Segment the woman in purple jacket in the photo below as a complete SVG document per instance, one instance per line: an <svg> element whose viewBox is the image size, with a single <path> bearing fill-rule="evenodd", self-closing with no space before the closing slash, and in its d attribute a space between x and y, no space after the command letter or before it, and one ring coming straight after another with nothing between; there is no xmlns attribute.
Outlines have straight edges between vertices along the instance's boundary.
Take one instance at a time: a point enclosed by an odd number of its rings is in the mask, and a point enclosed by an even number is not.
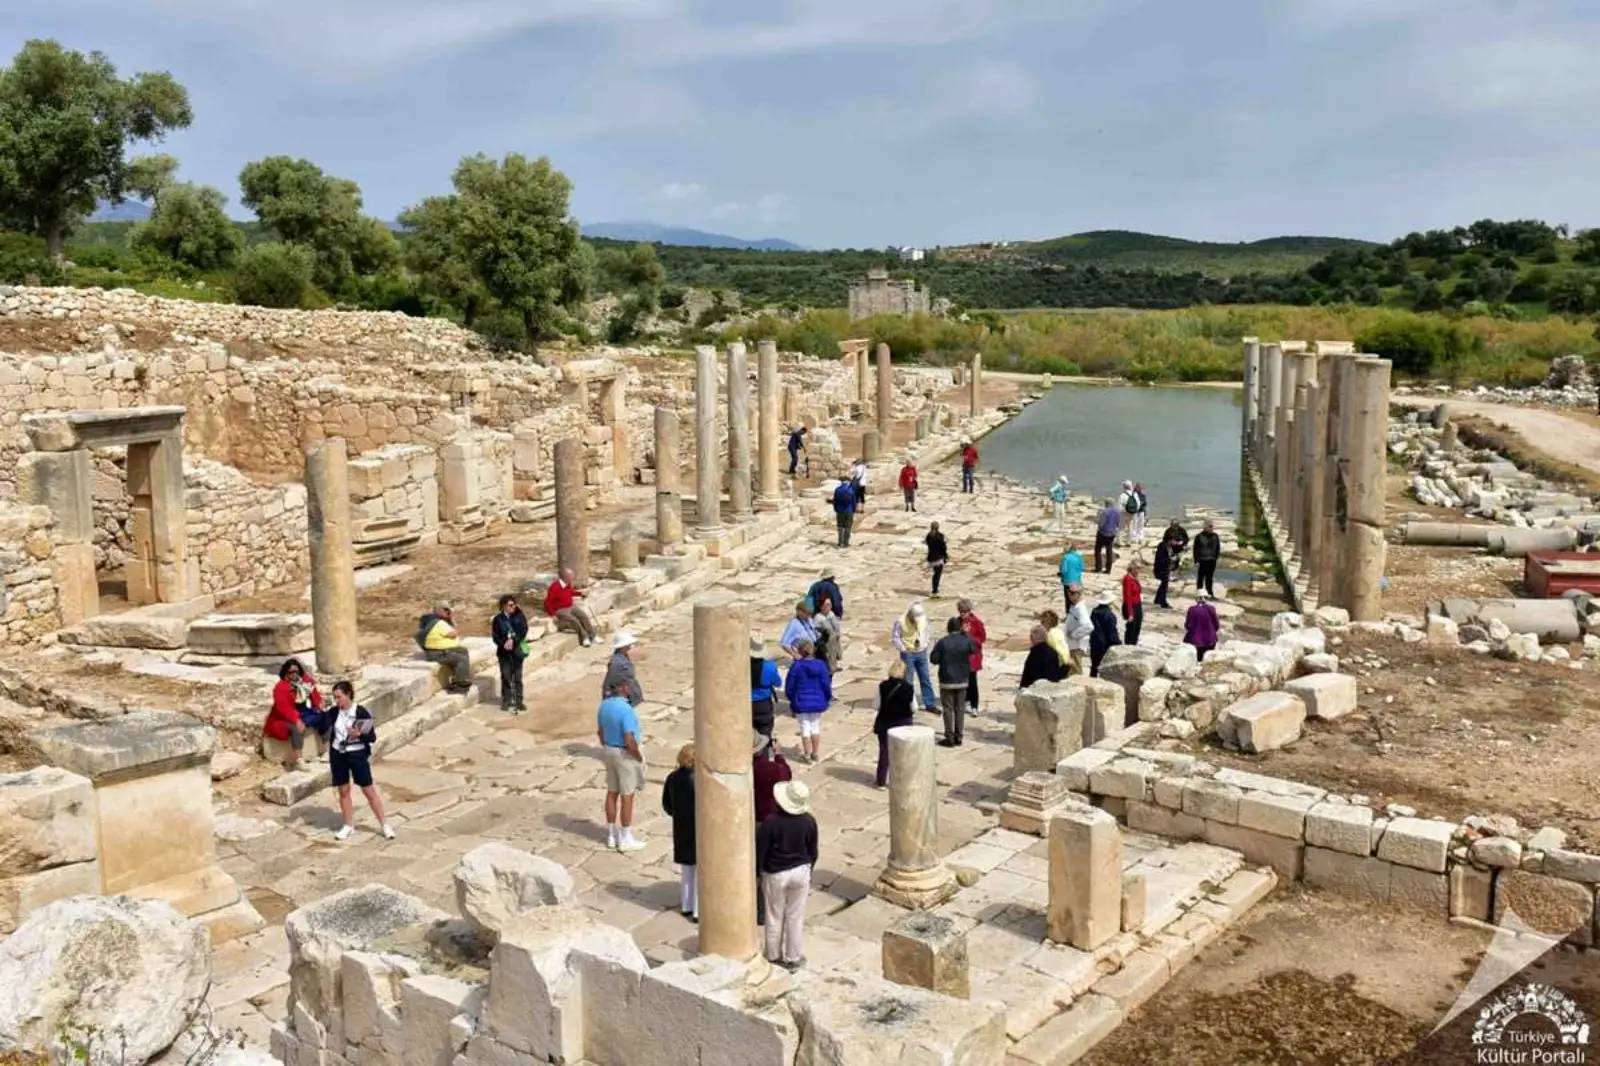
<svg viewBox="0 0 1600 1066"><path fill-rule="evenodd" d="M1186 612L1184 642L1196 647L1197 659L1202 661L1207 653L1216 647L1220 628L1220 622L1216 611L1209 601L1209 597L1204 592L1198 592L1196 598L1196 602Z"/></svg>

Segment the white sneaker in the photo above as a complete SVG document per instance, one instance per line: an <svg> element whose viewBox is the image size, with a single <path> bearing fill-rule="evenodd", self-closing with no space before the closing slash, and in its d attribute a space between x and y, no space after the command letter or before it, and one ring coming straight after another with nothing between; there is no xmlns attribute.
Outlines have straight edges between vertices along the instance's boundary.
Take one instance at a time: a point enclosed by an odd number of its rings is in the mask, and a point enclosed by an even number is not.
<svg viewBox="0 0 1600 1066"><path fill-rule="evenodd" d="M334 834L334 838L339 841L344 841L349 839L352 835L354 830L353 826L348 824L343 826Z"/></svg>
<svg viewBox="0 0 1600 1066"><path fill-rule="evenodd" d="M381 835L387 840L394 840L396 836L394 829L386 823L380 826Z"/></svg>
<svg viewBox="0 0 1600 1066"><path fill-rule="evenodd" d="M643 841L634 837L627 837L620 841L617 846L617 850L626 853L639 851L646 847L646 843Z"/></svg>

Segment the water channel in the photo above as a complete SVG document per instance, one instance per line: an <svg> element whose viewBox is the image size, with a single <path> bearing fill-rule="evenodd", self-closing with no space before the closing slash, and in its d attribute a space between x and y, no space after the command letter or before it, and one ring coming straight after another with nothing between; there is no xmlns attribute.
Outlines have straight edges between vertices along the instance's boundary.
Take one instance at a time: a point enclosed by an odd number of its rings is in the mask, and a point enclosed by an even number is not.
<svg viewBox="0 0 1600 1066"><path fill-rule="evenodd" d="M1017 416L984 438L979 444L983 466L1044 490L1061 474L1068 476L1073 497L1114 495L1124 479L1145 483L1153 526L1193 505L1239 511L1241 469L1240 464L1241 392L1237 389L1068 384L1057 384Z"/></svg>

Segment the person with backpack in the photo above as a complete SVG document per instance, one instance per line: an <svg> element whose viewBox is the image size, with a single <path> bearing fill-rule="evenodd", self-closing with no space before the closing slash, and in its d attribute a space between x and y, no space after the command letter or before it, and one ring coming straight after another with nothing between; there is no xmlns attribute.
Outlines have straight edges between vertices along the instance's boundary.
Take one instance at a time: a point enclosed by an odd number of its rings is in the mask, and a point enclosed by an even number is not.
<svg viewBox="0 0 1600 1066"><path fill-rule="evenodd" d="M1107 589L1098 596L1097 603L1090 613L1091 634L1089 639L1090 661L1090 677L1097 677L1101 662L1111 647L1121 644L1117 616L1113 608L1113 594Z"/></svg>
<svg viewBox="0 0 1600 1066"><path fill-rule="evenodd" d="M931 574L931 597L938 597L943 573L948 560L948 551L947 542L937 522L932 522L928 534L924 538L927 552L926 561Z"/></svg>
<svg viewBox="0 0 1600 1066"><path fill-rule="evenodd" d="M523 685L523 671L528 651L527 641L528 623L514 596L507 594L500 597L498 602L499 610L491 622L491 632L495 647L500 676L501 708L503 712L517 713L526 710Z"/></svg>
<svg viewBox="0 0 1600 1066"><path fill-rule="evenodd" d="M1119 526L1123 545L1132 543L1134 521L1139 509L1139 501L1132 482L1125 479L1121 484L1121 490L1116 501L1119 514Z"/></svg>
<svg viewBox="0 0 1600 1066"><path fill-rule="evenodd" d="M917 469L912 460L908 456L899 473L898 482L903 494L904 510L910 512L916 512L916 493L919 486Z"/></svg>
<svg viewBox="0 0 1600 1066"><path fill-rule="evenodd" d="M752 721L754 731L770 738L773 732L775 716L775 695L782 685L782 678L777 665L765 657L764 643L758 636L752 635L750 639L750 665Z"/></svg>
<svg viewBox="0 0 1600 1066"><path fill-rule="evenodd" d="M450 682L446 686L446 691L455 694L464 693L472 689L469 653L461 642L453 623L453 611L450 603L440 603L430 612L421 616L414 639L428 661L448 665L452 673Z"/></svg>
<svg viewBox="0 0 1600 1066"><path fill-rule="evenodd" d="M820 756L820 730L823 713L828 710L833 698L831 676L825 664L814 656L814 645L808 641L801 641L797 649L799 656L791 666L783 687L799 729L801 758L810 763L815 764Z"/></svg>
<svg viewBox="0 0 1600 1066"><path fill-rule="evenodd" d="M330 763L331 781L337 792L343 824L334 837L340 841L348 840L354 831L354 815L351 782L360 788L379 825L379 832L385 839L393 840L396 834L387 822L384 806L374 784L370 762L371 749L377 738L374 718L367 708L356 704L353 685L342 679L334 684L333 697L336 710L330 732Z"/></svg>
<svg viewBox="0 0 1600 1066"><path fill-rule="evenodd" d="M975 473L979 458L979 453L972 441L969 439L962 442L962 493L975 493Z"/></svg>
<svg viewBox="0 0 1600 1066"><path fill-rule="evenodd" d="M849 547L856 508L856 491L853 483L848 480L841 480L832 494L832 504L836 517L838 547L842 549Z"/></svg>

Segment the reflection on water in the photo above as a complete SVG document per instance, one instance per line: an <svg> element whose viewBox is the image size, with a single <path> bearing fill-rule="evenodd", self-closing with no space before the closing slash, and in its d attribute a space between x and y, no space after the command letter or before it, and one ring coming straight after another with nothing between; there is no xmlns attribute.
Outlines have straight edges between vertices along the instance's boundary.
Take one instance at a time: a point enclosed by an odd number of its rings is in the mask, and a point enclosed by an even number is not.
<svg viewBox="0 0 1600 1066"><path fill-rule="evenodd" d="M1067 474L1074 496L1115 494L1124 479L1143 482L1149 495L1152 525L1194 505L1238 511L1240 488L1241 393L1235 389L1072 385L1058 384L1018 416L983 439L980 446L984 466L1044 490L1058 475Z"/></svg>

